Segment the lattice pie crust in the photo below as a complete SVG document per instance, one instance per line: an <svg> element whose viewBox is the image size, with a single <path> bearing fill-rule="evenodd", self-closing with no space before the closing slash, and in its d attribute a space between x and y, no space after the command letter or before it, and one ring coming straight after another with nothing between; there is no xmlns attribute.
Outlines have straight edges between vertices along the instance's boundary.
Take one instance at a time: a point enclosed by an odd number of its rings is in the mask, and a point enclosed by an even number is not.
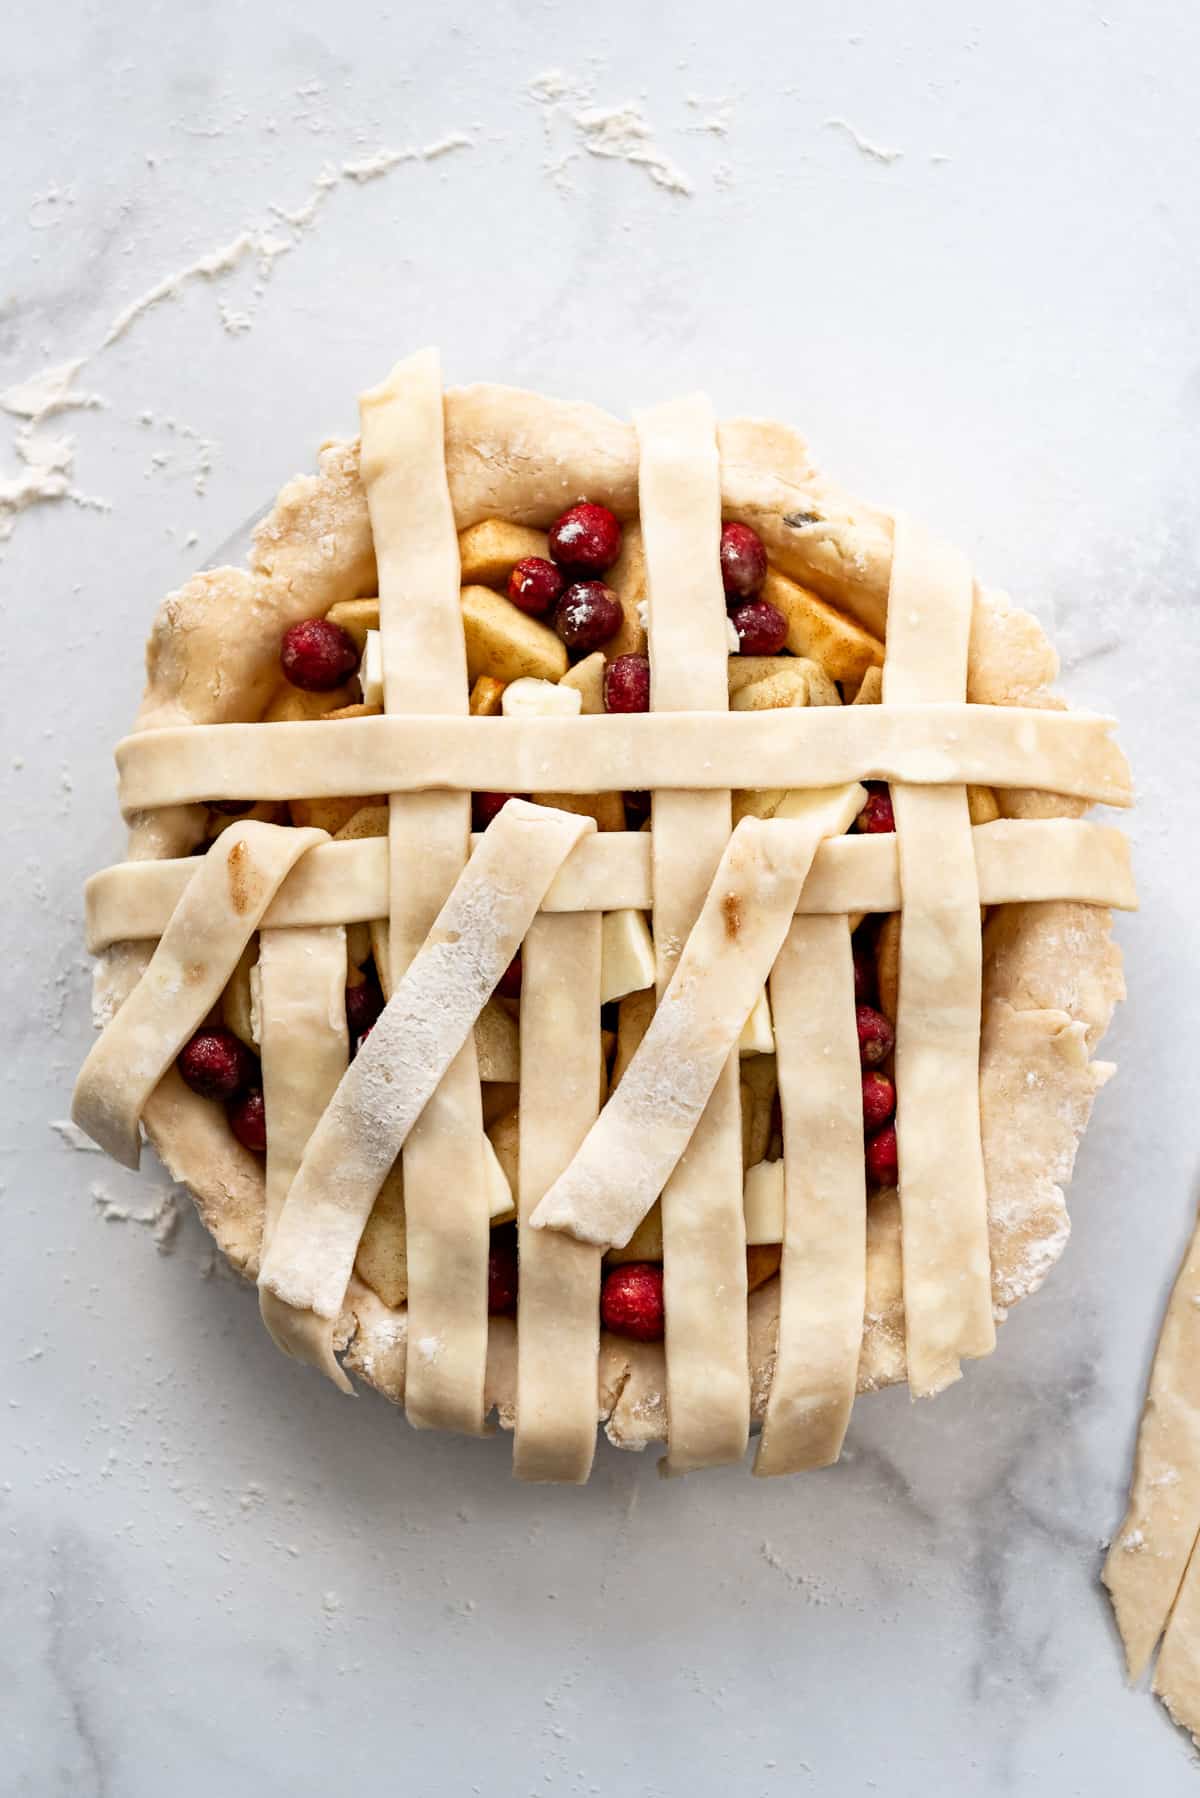
<svg viewBox="0 0 1200 1798"><path fill-rule="evenodd" d="M354 1372L426 1425L481 1432L492 1414L515 1431L514 1470L525 1479L586 1479L598 1420L622 1448L666 1440L672 1472L738 1459L759 1420L758 1473L784 1472L837 1459L854 1394L907 1378L915 1395L936 1393L994 1344L994 1323L1043 1280L1068 1235L1062 1190L1107 1064L1090 1059L1124 988L1108 908L1134 905L1124 838L1081 817L1089 803L1128 804L1129 776L1104 720L1069 711L1049 690L1057 662L1037 622L974 582L962 556L912 523L847 498L819 476L796 433L769 421L716 422L701 396L646 409L628 426L594 408L491 385L442 392L437 356L423 352L362 398L362 442L327 444L317 474L290 481L257 534L249 568L204 571L163 602L150 637L146 698L117 757L129 858L89 883L88 922L103 1031L79 1079L75 1116L112 1153L135 1166L142 1127L235 1269L259 1283L264 1319L276 1340L347 1388ZM651 711L468 715L468 690L497 580L485 570L461 592L460 548L498 519L534 535L580 498L611 508L626 528L612 575L626 621L605 655L649 650ZM850 931L866 912L893 914L900 1189L867 1197ZM377 594L383 706L329 722L273 709L286 627ZM174 1070L175 1054L244 970L257 931L256 1012L268 1130L265 1166ZM780 1273L748 1291L739 1038L769 985L783 1156ZM740 704L717 557L722 518L751 525L768 551L771 593L790 604L791 703ZM641 1041L606 1098L600 1022L606 931L634 912L651 913L657 1006L644 994ZM599 1332L601 1254L635 1241L660 1194L666 1343ZM497 1096L515 1109L521 1295L517 1320L486 1313ZM490 993L522 945L518 1088L479 1078ZM347 934L368 925L390 1001L354 1061L346 1037ZM408 1304L388 1304L355 1267L368 1222L401 1216ZM868 778L891 782L895 834L849 834ZM470 792L574 795L558 805L511 801L468 846ZM652 790L647 829L600 829L607 795ZM259 801L215 836L208 801ZM974 787L993 790L990 822L973 823Z"/></svg>

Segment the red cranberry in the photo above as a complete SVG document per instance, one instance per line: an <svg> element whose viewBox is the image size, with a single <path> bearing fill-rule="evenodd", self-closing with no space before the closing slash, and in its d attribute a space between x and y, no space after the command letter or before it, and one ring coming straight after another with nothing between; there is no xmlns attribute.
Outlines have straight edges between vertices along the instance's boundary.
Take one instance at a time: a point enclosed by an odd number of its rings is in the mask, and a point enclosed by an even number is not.
<svg viewBox="0 0 1200 1798"><path fill-rule="evenodd" d="M739 653L747 655L767 656L779 653L786 643L788 628L786 619L772 604L762 600L753 600L740 605L729 614L739 640Z"/></svg>
<svg viewBox="0 0 1200 1798"><path fill-rule="evenodd" d="M858 1005L867 1005L874 999L876 975L874 954L868 946L860 946L856 943L853 950L854 982L855 1000Z"/></svg>
<svg viewBox="0 0 1200 1798"><path fill-rule="evenodd" d="M622 794L626 815L627 829L636 830L651 816L651 794L644 790L629 790Z"/></svg>
<svg viewBox="0 0 1200 1798"><path fill-rule="evenodd" d="M265 1153L267 1145L264 1098L261 1088L252 1087L230 1102L227 1107L227 1115L235 1137L246 1148L256 1153Z"/></svg>
<svg viewBox="0 0 1200 1798"><path fill-rule="evenodd" d="M307 691L320 692L330 691L346 681L358 668L360 659L359 650L353 638L337 624L323 618L314 618L294 624L284 633L281 650L281 664L284 675L294 686Z"/></svg>
<svg viewBox="0 0 1200 1798"><path fill-rule="evenodd" d="M871 834L893 833L895 829L894 813L890 793L885 788L870 790L866 803L856 819L857 829L861 832Z"/></svg>
<svg viewBox="0 0 1200 1798"><path fill-rule="evenodd" d="M731 599L746 600L754 598L760 591L766 576L767 562L765 549L757 533L748 526L736 522L723 525L720 543L720 558L722 578L725 592Z"/></svg>
<svg viewBox="0 0 1200 1798"><path fill-rule="evenodd" d="M199 1030L181 1050L177 1063L180 1074L189 1087L203 1098L217 1100L231 1099L255 1074L253 1057L242 1042L229 1029L211 1028Z"/></svg>
<svg viewBox="0 0 1200 1798"><path fill-rule="evenodd" d="M374 978L368 976L356 985L346 987L345 997L348 1031L352 1042L359 1042L369 1032L384 1008L384 998L381 988Z"/></svg>
<svg viewBox="0 0 1200 1798"><path fill-rule="evenodd" d="M601 1316L605 1327L613 1333L642 1341L660 1340L664 1334L663 1270L658 1264L634 1262L613 1267L605 1276L601 1294Z"/></svg>
<svg viewBox="0 0 1200 1798"><path fill-rule="evenodd" d="M481 832L486 830L491 823L511 798L521 796L505 793L480 792L472 794L472 829Z"/></svg>
<svg viewBox="0 0 1200 1798"><path fill-rule="evenodd" d="M527 557L517 562L510 573L507 589L508 599L521 610L535 616L542 616L554 605L561 595L565 584L563 574L555 564L541 557Z"/></svg>
<svg viewBox="0 0 1200 1798"><path fill-rule="evenodd" d="M623 540L621 527L613 512L600 505L583 502L571 507L553 522L548 532L550 555L559 566L590 575L603 574L617 561Z"/></svg>
<svg viewBox="0 0 1200 1798"><path fill-rule="evenodd" d="M554 623L558 635L569 650L585 654L596 651L615 636L623 623L623 611L619 600L612 590L599 581L583 581L568 587L557 605Z"/></svg>
<svg viewBox="0 0 1200 1798"><path fill-rule="evenodd" d="M520 997L522 981L522 958L519 950L501 977L496 989L498 995L512 1000Z"/></svg>
<svg viewBox="0 0 1200 1798"><path fill-rule="evenodd" d="M859 1004L856 1009L856 1017L861 1066L865 1068L877 1067L891 1052L894 1046L894 1032L890 1021L880 1012L867 1005Z"/></svg>
<svg viewBox="0 0 1200 1798"><path fill-rule="evenodd" d="M516 1311L519 1279L516 1231L504 1228L493 1231L488 1258L488 1310L490 1314L512 1314Z"/></svg>
<svg viewBox="0 0 1200 1798"><path fill-rule="evenodd" d="M650 703L650 665L647 657L637 654L627 654L617 657L605 669L603 694L605 711L612 713L648 712Z"/></svg>
<svg viewBox="0 0 1200 1798"><path fill-rule="evenodd" d="M894 1123L889 1123L867 1141L865 1154L867 1175L870 1182L877 1186L892 1186L896 1183L898 1172L898 1159L896 1129Z"/></svg>
<svg viewBox="0 0 1200 1798"><path fill-rule="evenodd" d="M862 1074L862 1086L864 1121L864 1129L869 1136L882 1127L894 1114L896 1098L893 1082L885 1075L875 1070L865 1070Z"/></svg>

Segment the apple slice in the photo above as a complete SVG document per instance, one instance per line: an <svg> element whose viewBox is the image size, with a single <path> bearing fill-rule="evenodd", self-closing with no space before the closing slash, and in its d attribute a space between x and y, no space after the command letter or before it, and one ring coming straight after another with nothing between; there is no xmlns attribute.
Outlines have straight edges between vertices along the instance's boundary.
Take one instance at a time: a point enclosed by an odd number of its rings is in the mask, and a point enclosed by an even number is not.
<svg viewBox="0 0 1200 1798"><path fill-rule="evenodd" d="M646 1033L655 1010L656 998L654 988L651 983L646 990L631 993L619 1002L617 1041L611 1076L611 1087L614 1091Z"/></svg>
<svg viewBox="0 0 1200 1798"><path fill-rule="evenodd" d="M493 996L487 1001L476 1022L474 1034L479 1068L479 1077L482 1082L516 1082L519 1077L519 1031L517 1023L508 1010Z"/></svg>
<svg viewBox="0 0 1200 1798"><path fill-rule="evenodd" d="M882 702L882 669L877 666L871 666L866 671L853 699L852 704L876 704Z"/></svg>
<svg viewBox="0 0 1200 1798"><path fill-rule="evenodd" d="M223 993L221 1003L223 1024L248 1047L256 1053L259 1046L255 1020L255 1008L252 1004L252 971L256 968L259 950L257 932L246 946Z"/></svg>
<svg viewBox="0 0 1200 1798"><path fill-rule="evenodd" d="M625 909L603 914L602 923L601 1005L653 986L656 969L653 941L643 913L635 909Z"/></svg>
<svg viewBox="0 0 1200 1798"><path fill-rule="evenodd" d="M568 669L567 649L551 628L525 613L486 586L470 585L461 588L461 604L469 677L473 681L483 674L507 683L529 676L556 683Z"/></svg>
<svg viewBox="0 0 1200 1798"><path fill-rule="evenodd" d="M880 1010L894 1024L897 1019L900 960L900 938L901 916L897 913L889 913L880 920L875 940L875 958L877 986Z"/></svg>
<svg viewBox="0 0 1200 1798"><path fill-rule="evenodd" d="M547 679L526 676L514 679L504 689L501 704L502 715L522 718L543 717L579 716L583 697L577 688Z"/></svg>
<svg viewBox="0 0 1200 1798"><path fill-rule="evenodd" d="M381 636L377 630L369 630L366 636L360 664L359 675L363 706L383 709L383 678Z"/></svg>
<svg viewBox="0 0 1200 1798"><path fill-rule="evenodd" d="M387 1175L374 1204L359 1244L355 1265L357 1275L393 1310L405 1302L408 1290L406 1240L402 1171L399 1159Z"/></svg>
<svg viewBox="0 0 1200 1798"><path fill-rule="evenodd" d="M815 660L833 681L862 681L869 667L882 664L885 648L877 638L808 589L769 568L759 597L774 606L786 619L788 626L787 647L793 654Z"/></svg>
<svg viewBox="0 0 1200 1798"><path fill-rule="evenodd" d="M623 625L602 651L606 661L612 661L625 654L645 654L647 650L646 612L647 590L644 549L640 525L636 521L624 525L621 551L617 561L604 577L605 584L615 593L622 606Z"/></svg>
<svg viewBox="0 0 1200 1798"><path fill-rule="evenodd" d="M740 1064L743 1129L743 1155L746 1168L765 1159L770 1138L773 1111L777 1088L777 1068L775 1055L743 1057Z"/></svg>
<svg viewBox="0 0 1200 1798"><path fill-rule="evenodd" d="M351 636L362 655L364 651L368 633L379 631L379 597L368 597L359 599L339 602L332 606L326 615L329 621L337 624Z"/></svg>
<svg viewBox="0 0 1200 1798"><path fill-rule="evenodd" d="M486 1133L509 1192L510 1202L515 1206L518 1191L519 1157L519 1109L515 1106L488 1125Z"/></svg>
<svg viewBox="0 0 1200 1798"><path fill-rule="evenodd" d="M576 688L581 694L581 712L585 715L602 715L605 709L603 696L604 678L607 662L603 652L596 651L569 669L561 678L560 685Z"/></svg>
<svg viewBox="0 0 1200 1798"><path fill-rule="evenodd" d="M511 1220L516 1214L515 1194L492 1140L485 1134L483 1140L485 1166L484 1171L485 1184L488 1195L490 1225L494 1226Z"/></svg>
<svg viewBox="0 0 1200 1798"><path fill-rule="evenodd" d="M327 692L311 692L294 687L290 682L283 680L262 715L262 722L286 722L307 721L323 718L356 702L358 698L357 684L346 684Z"/></svg>
<svg viewBox="0 0 1200 1798"><path fill-rule="evenodd" d="M780 1245L770 1244L766 1245L747 1245L747 1292L752 1293L777 1274L781 1266L782 1250Z"/></svg>
<svg viewBox="0 0 1200 1798"><path fill-rule="evenodd" d="M744 1183L744 1209L747 1245L780 1244L783 1239L784 1215L784 1163L782 1159L775 1161L760 1161L747 1170Z"/></svg>
<svg viewBox="0 0 1200 1798"><path fill-rule="evenodd" d="M544 532L496 518L483 520L460 533L458 539L461 570L460 581L463 586L477 584L487 587L505 587L514 564L525 558L533 556L548 559L548 540Z"/></svg>
<svg viewBox="0 0 1200 1798"><path fill-rule="evenodd" d="M767 991L764 987L760 992L739 1039L739 1055L744 1056L773 1054L776 1048Z"/></svg>
<svg viewBox="0 0 1200 1798"><path fill-rule="evenodd" d="M603 1257L605 1263L615 1265L638 1261L661 1262L664 1256L661 1203L657 1200L624 1247L611 1249Z"/></svg>
<svg viewBox="0 0 1200 1798"><path fill-rule="evenodd" d="M492 716L500 714L503 694L505 690L504 683L486 675L481 675L473 683L469 698L469 713L473 716Z"/></svg>

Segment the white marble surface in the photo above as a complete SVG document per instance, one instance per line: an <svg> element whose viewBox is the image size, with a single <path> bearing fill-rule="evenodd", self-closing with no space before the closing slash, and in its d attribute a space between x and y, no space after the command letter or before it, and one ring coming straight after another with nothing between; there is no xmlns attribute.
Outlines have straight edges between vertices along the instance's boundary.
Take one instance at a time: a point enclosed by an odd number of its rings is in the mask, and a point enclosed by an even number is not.
<svg viewBox="0 0 1200 1798"><path fill-rule="evenodd" d="M1196 1200L1197 794L1191 772L1197 655L1196 12L1174 0L864 3L442 6L60 4L5 17L0 389L82 355L76 390L98 399L41 427L74 437L73 488L105 506L32 505L0 553L5 734L0 1183L7 1246L0 1505L0 1790L100 1798L361 1789L439 1794L1184 1793L1197 1779L1189 1748L1146 1694L1126 1692L1098 1574L1102 1542L1119 1517L1138 1402L1161 1303ZM1054 626L1073 696L1120 712L1143 798L1134 824L1144 913L1120 924L1133 996L1109 1040L1122 1074L1102 1098L1076 1172L1073 1240L1055 1277L1005 1327L999 1354L930 1408L894 1392L861 1404L841 1468L797 1483L757 1484L742 1471L664 1485L652 1462L603 1450L587 1491L523 1491L508 1480L508 1444L419 1439L379 1400L349 1404L271 1349L248 1294L218 1273L190 1216L162 1255L150 1229L103 1217L94 1196L152 1214L164 1176L126 1177L52 1133L89 1035L79 893L84 874L120 852L109 747L131 719L152 607L332 433L354 428L354 395L403 350L441 342L449 377L522 381L619 407L705 383L720 406L795 419L846 483L935 520ZM585 113L629 101L648 123L655 167L589 154L606 140ZM206 258L209 265L102 345L131 302ZM467 145L363 179L378 151L435 146L461 132ZM19 473L19 418L0 418L0 481ZM528 84L557 67L573 95L552 115ZM871 156L834 117L897 158Z"/></svg>

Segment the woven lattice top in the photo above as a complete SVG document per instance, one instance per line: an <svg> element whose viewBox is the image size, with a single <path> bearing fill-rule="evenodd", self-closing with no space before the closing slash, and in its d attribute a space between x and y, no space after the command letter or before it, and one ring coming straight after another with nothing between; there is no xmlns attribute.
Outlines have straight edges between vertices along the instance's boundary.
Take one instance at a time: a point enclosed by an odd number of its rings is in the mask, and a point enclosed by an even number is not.
<svg viewBox="0 0 1200 1798"><path fill-rule="evenodd" d="M1029 1181L1054 1180L1096 1083L1087 1024L1046 1006L1018 1006L989 1088L980 908L1132 905L1125 840L1049 802L973 824L968 787L1125 805L1129 777L1106 720L1050 707L1034 688L989 692L1011 669L964 557L905 519L871 523L781 505L763 485L761 456L780 461L779 490L796 491L792 453L773 427L750 453L748 427L718 427L702 397L661 405L608 432L586 408L555 415L557 438L532 450L520 405L500 428L480 389L444 402L436 356L420 354L362 400L361 474L377 573L382 709L332 721L261 722L263 643L320 588L320 555L347 560L347 544L309 527L303 577L272 566L198 624L170 606L152 647L151 702L116 756L132 859L95 877L87 895L91 947L124 954L117 1007L79 1076L75 1117L109 1152L136 1166L141 1125L167 1104L172 1060L222 996L257 932L257 1023L268 1134L259 1286L265 1322L281 1345L349 1387L337 1353L357 1330L359 1369L399 1352L407 1409L416 1423L480 1432L493 1401L515 1426L515 1471L526 1479L586 1479L597 1425L629 1385L666 1412L672 1471L738 1459L755 1410L764 1420L755 1471L783 1472L836 1460L863 1365L870 1254L852 932L862 913L899 915L895 1055L904 1349L913 1393L934 1394L994 1345L995 1235L1017 1152L989 1154L989 1131L1022 1137ZM471 628L458 533L491 513L543 526L564 501L588 494L638 518L645 562L650 711L470 714ZM881 683L855 680L859 703L731 708L728 629L718 552L723 512L752 520L775 561L800 555L807 576L857 591L861 626L886 640ZM516 951L522 950L517 1163L520 1293L515 1334L488 1322L487 1265L497 1177L481 1096L478 1025ZM754 1167L782 1252L771 1351L761 1355L747 1296L747 1205L739 1044L763 1013L778 1084L783 1155ZM598 1335L602 1254L627 1246L660 1205L666 1346L629 1351L618 1392ZM182 855L198 805L336 801L386 795L387 837L234 819L198 861ZM600 1025L611 934L650 912L643 1032L609 1096ZM372 1216L401 1191L407 1292L386 1318L354 1269ZM352 1062L346 1032L347 929L371 923L389 1001ZM637 789L654 795L647 829L599 831L586 798ZM850 834L869 780L890 782L895 834ZM471 838L471 793L574 795L565 807L512 801ZM1023 1056L1031 1092L1049 1087L1036 1129L1009 1077ZM223 711L222 669L244 659L240 712Z"/></svg>

